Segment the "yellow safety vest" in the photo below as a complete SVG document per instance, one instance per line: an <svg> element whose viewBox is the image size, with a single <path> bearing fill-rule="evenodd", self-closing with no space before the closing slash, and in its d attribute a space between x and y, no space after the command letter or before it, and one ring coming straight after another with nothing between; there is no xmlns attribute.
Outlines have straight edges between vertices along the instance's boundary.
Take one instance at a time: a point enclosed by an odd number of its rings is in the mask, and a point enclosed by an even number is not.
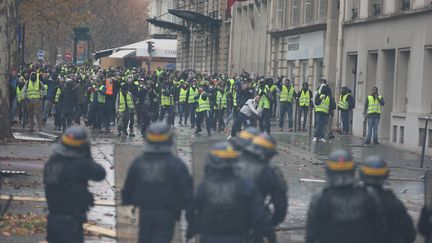
<svg viewBox="0 0 432 243"><path fill-rule="evenodd" d="M309 107L310 105L310 99L311 99L309 90L304 91L302 88L301 94L299 100L299 105L302 107Z"/></svg>
<svg viewBox="0 0 432 243"><path fill-rule="evenodd" d="M27 98L30 99L38 99L42 98L42 95L40 90L40 86L41 84L39 80L37 80L34 82L30 80L28 81L27 92Z"/></svg>
<svg viewBox="0 0 432 243"><path fill-rule="evenodd" d="M315 112L320 112L329 113L330 101L330 99L327 95L324 100L321 101L320 105L319 105L315 107Z"/></svg>
<svg viewBox="0 0 432 243"><path fill-rule="evenodd" d="M222 108L226 108L227 106L226 93L223 93L223 94L219 91L218 90L216 97L216 103L218 107L216 108L218 109Z"/></svg>
<svg viewBox="0 0 432 243"><path fill-rule="evenodd" d="M126 101L125 103L125 98L121 91L120 93L119 91L119 104L118 111L120 112L124 112L126 109L126 103L129 109L134 109L134 105L132 97L129 93L130 92L127 92L126 97Z"/></svg>
<svg viewBox="0 0 432 243"><path fill-rule="evenodd" d="M266 109L270 109L270 102L267 96L269 92L269 89L267 85L264 89L264 93L265 93L261 98L259 102L259 107ZM260 89L259 87L258 94L262 93L261 87Z"/></svg>
<svg viewBox="0 0 432 243"><path fill-rule="evenodd" d="M186 101L187 93L187 89L186 91L183 87L182 89L181 87L179 97L179 102L182 103Z"/></svg>
<svg viewBox="0 0 432 243"><path fill-rule="evenodd" d="M21 88L18 86L17 85L16 92L17 100L18 102L22 102L23 98L22 93L22 88Z"/></svg>
<svg viewBox="0 0 432 243"><path fill-rule="evenodd" d="M55 103L58 103L61 92L61 88L59 87L58 86L56 93L55 98L54 102L55 100Z"/></svg>
<svg viewBox="0 0 432 243"><path fill-rule="evenodd" d="M170 99L171 101L170 97L171 98L170 96L162 95L161 98L161 105L164 106L170 106L171 104Z"/></svg>
<svg viewBox="0 0 432 243"><path fill-rule="evenodd" d="M103 103L104 105L105 101L105 96L103 94L99 93L98 96L98 103ZM96 93L95 91L90 97L90 101L92 102L94 101L94 97ZM99 88L99 90L103 90L104 86L102 84Z"/></svg>
<svg viewBox="0 0 432 243"><path fill-rule="evenodd" d="M380 114L381 112L381 105L378 99L376 99L372 96L368 96L368 106L367 113L370 114ZM382 99L382 96L377 97L380 99Z"/></svg>
<svg viewBox="0 0 432 243"><path fill-rule="evenodd" d="M207 100L204 100L202 96L204 94L202 93L199 98L198 101L198 107L196 111L199 112L208 111L210 110L210 106L209 99L207 96Z"/></svg>
<svg viewBox="0 0 432 243"><path fill-rule="evenodd" d="M347 100L347 98L349 94L344 94L346 95L341 96L343 95L340 96L338 107L344 110L348 110L349 106Z"/></svg>
<svg viewBox="0 0 432 243"><path fill-rule="evenodd" d="M198 102L195 99L195 98L198 94L199 96L198 92L198 88L193 89L192 87L190 88L189 89L189 97L188 102L189 104L194 103Z"/></svg>
<svg viewBox="0 0 432 243"><path fill-rule="evenodd" d="M280 102L293 102L294 92L294 87L291 86L289 90L288 89L286 86L287 85L282 85L282 88L280 96Z"/></svg>
<svg viewBox="0 0 432 243"><path fill-rule="evenodd" d="M235 89L233 92L233 106L236 107L237 107L237 102L236 95L237 97L237 92Z"/></svg>

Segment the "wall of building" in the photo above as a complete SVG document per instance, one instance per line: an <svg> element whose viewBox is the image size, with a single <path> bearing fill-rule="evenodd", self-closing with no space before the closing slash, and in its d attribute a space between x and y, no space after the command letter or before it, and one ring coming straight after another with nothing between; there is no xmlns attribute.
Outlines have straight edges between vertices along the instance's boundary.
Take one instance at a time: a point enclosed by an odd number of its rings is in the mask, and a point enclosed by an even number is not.
<svg viewBox="0 0 432 243"><path fill-rule="evenodd" d="M231 56L230 60L231 64L231 73L240 73L243 69L248 71L265 75L268 75L268 71L267 67L269 56L270 37L267 33L269 25L268 20L270 1L256 1L250 0L245 2L237 3L233 9L231 37Z"/></svg>
<svg viewBox="0 0 432 243"><path fill-rule="evenodd" d="M348 22L344 27L343 84L349 87L356 88L355 96L356 104L353 114L353 134L357 136L363 136L363 110L365 101L373 86L377 86L386 103L382 112L379 130L380 138L387 139L394 145L417 151L419 150L419 142L424 133L422 129L424 125L424 117L432 112L432 70L432 30L429 25L432 21L432 11L428 10L421 11L413 10L401 15L387 18L383 16L379 19L362 19L367 17L360 12L360 21ZM428 130L427 138L429 147L432 147L432 130ZM360 8L367 9L367 5Z"/></svg>
<svg viewBox="0 0 432 243"><path fill-rule="evenodd" d="M175 0L150 0L149 9L149 18L158 17L159 20L162 20L172 22L177 22L178 20L176 17L170 14L167 14L168 10L168 9L172 9L175 8L174 1ZM167 33L166 32L166 31L160 28L153 25L149 24L149 33L150 35Z"/></svg>

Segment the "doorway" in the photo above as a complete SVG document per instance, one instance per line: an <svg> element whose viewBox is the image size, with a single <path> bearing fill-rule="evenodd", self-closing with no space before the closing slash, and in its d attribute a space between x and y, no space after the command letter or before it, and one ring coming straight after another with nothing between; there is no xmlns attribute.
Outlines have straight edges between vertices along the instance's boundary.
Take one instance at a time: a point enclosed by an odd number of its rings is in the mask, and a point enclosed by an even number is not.
<svg viewBox="0 0 432 243"><path fill-rule="evenodd" d="M390 139L391 123L391 115L393 108L393 94L395 79L395 50L393 49L391 50L382 50L381 73L381 79L379 83L379 94L383 96L385 104L382 109L379 127L379 137L383 139Z"/></svg>

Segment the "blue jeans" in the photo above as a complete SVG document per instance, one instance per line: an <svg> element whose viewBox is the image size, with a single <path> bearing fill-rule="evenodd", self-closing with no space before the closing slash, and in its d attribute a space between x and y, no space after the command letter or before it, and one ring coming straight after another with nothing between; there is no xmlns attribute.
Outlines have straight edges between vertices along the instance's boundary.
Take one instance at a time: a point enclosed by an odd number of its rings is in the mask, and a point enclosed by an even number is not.
<svg viewBox="0 0 432 243"><path fill-rule="evenodd" d="M288 115L288 127L291 129L293 126L293 117L292 113L293 113L292 103L288 102L281 102L280 105L280 110L279 123L279 127L282 128L283 128L284 124L284 120L285 114L286 112Z"/></svg>
<svg viewBox="0 0 432 243"><path fill-rule="evenodd" d="M348 134L349 132L349 111L347 110L341 110L342 129L342 132Z"/></svg>
<svg viewBox="0 0 432 243"><path fill-rule="evenodd" d="M378 142L378 128L380 117L378 116L368 116L368 130L366 142L370 142L373 134L373 139L374 143Z"/></svg>
<svg viewBox="0 0 432 243"><path fill-rule="evenodd" d="M316 112L315 115L316 120L315 123L315 130L314 137L318 138L319 139L324 138L326 124L328 119L328 114L326 113L320 112Z"/></svg>

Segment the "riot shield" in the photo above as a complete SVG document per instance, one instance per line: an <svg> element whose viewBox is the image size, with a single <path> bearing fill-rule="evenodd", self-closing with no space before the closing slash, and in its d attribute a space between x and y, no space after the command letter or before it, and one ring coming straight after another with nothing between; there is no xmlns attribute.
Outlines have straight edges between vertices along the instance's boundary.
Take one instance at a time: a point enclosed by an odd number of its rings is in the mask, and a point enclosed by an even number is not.
<svg viewBox="0 0 432 243"><path fill-rule="evenodd" d="M138 242L139 222L139 208L135 208L131 206L125 206L121 205L121 192L130 166L135 158L143 152L143 145L116 144L114 148L115 181L116 185L116 195L115 199L116 203L117 221L117 243L134 243ZM181 229L177 223L174 234L173 243L182 243Z"/></svg>
<svg viewBox="0 0 432 243"><path fill-rule="evenodd" d="M116 189L116 196L115 196L117 216L116 220L117 228L117 243L134 243L138 241L139 215L138 208L135 209L131 206L122 206L121 197L121 191L124 185L128 170L134 159L141 153L142 153L143 147L138 145L116 144L114 148L115 181Z"/></svg>

